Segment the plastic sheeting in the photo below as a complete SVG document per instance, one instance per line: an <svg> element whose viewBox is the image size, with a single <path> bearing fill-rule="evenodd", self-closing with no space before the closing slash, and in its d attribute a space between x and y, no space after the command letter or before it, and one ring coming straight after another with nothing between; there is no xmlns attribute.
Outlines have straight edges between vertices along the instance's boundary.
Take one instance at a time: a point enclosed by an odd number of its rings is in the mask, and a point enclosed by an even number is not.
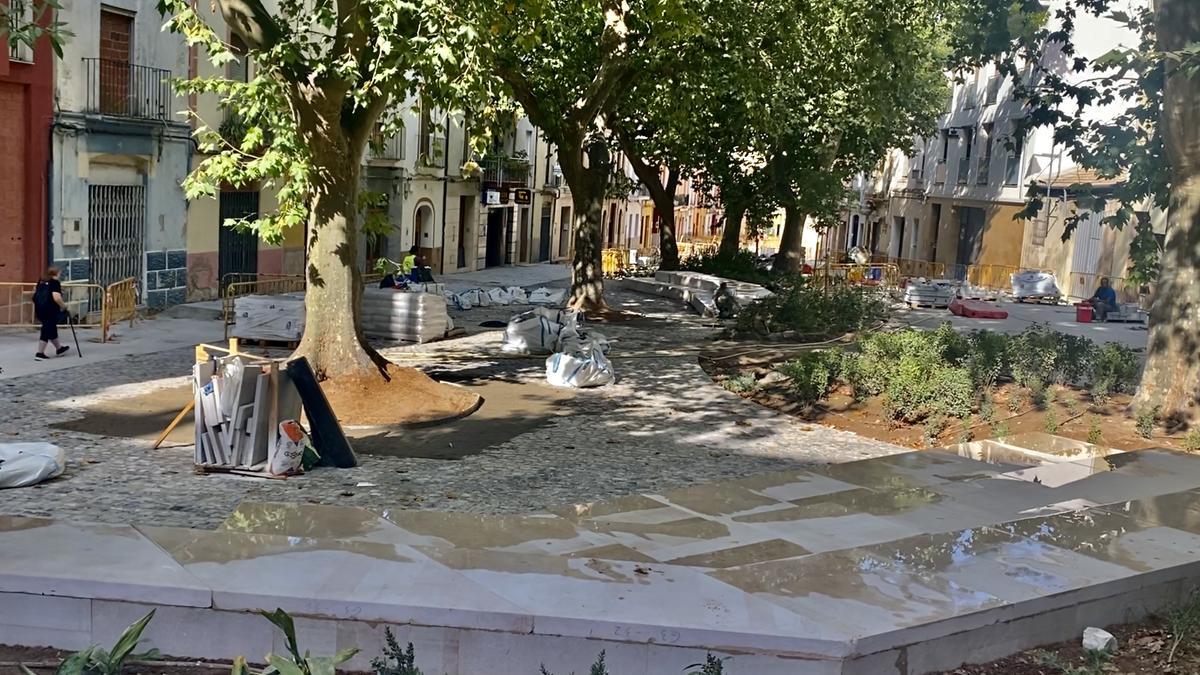
<svg viewBox="0 0 1200 675"><path fill-rule="evenodd" d="M611 363L598 343L587 342L588 349L569 353L561 352L551 355L546 362L546 377L549 384L560 387L583 388L602 386L615 382L615 372Z"/></svg>
<svg viewBox="0 0 1200 675"><path fill-rule="evenodd" d="M444 296L432 293L408 292L385 289L365 289L362 301L362 322L364 333L371 337L400 341L422 343L443 338L451 325Z"/></svg>
<svg viewBox="0 0 1200 675"><path fill-rule="evenodd" d="M270 296L256 295L242 296L235 299L234 307L235 315L235 322L231 332L232 337L251 340L296 341L302 337L305 324L305 313L303 296L287 294Z"/></svg>
<svg viewBox="0 0 1200 675"><path fill-rule="evenodd" d="M61 475L64 471L66 463L65 452L56 445L42 442L28 442L24 443L0 443L0 489L32 486Z"/></svg>
<svg viewBox="0 0 1200 675"><path fill-rule="evenodd" d="M560 335L565 329L578 330L579 316L575 310L557 310L541 307L517 315L511 318L506 328L502 344L502 352L518 354L547 354L557 351Z"/></svg>
<svg viewBox="0 0 1200 675"><path fill-rule="evenodd" d="M486 289L482 288L472 289L456 293L448 291L444 293L446 300L460 310L467 310L477 307L520 305L560 305L566 300L566 290L560 289L539 288L527 293L523 288L514 286L504 288L496 287Z"/></svg>

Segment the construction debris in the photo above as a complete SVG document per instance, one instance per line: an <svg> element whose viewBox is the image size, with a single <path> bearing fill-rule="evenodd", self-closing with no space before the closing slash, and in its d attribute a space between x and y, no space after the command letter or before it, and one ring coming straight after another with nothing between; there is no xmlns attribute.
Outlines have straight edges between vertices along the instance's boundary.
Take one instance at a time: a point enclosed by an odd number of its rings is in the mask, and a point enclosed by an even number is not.
<svg viewBox="0 0 1200 675"><path fill-rule="evenodd" d="M232 336L240 339L268 341L293 342L300 340L303 335L305 324L304 294L283 294L281 295L252 295L236 297L234 304L235 322L231 331Z"/></svg>
<svg viewBox="0 0 1200 675"><path fill-rule="evenodd" d="M447 310L446 299L442 294L386 289L369 289L363 292L361 316L363 331L367 336L395 341L423 343L444 338L453 325Z"/></svg>
<svg viewBox="0 0 1200 675"><path fill-rule="evenodd" d="M1062 296L1055 275L1049 272L1032 270L1026 270L1011 275L1012 295L1018 302L1026 300L1051 300L1056 301Z"/></svg>

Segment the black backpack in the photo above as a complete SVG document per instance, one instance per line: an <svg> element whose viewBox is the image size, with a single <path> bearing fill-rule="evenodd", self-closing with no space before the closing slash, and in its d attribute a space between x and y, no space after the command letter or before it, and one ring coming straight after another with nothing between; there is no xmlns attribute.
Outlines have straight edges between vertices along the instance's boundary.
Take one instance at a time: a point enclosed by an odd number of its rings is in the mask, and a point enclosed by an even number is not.
<svg viewBox="0 0 1200 675"><path fill-rule="evenodd" d="M45 320L56 316L52 309L57 306L53 299L49 284L44 281L40 281L37 285L32 301L34 306L35 316L40 320Z"/></svg>

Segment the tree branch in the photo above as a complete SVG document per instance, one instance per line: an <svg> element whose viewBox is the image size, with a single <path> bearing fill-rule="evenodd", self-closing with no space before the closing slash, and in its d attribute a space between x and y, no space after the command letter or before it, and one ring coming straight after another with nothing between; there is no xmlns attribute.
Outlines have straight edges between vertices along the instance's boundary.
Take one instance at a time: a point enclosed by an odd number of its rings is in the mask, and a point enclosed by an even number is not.
<svg viewBox="0 0 1200 675"><path fill-rule="evenodd" d="M234 33L253 51L265 52L277 45L283 36L283 32L273 16L264 6L260 0L215 0L222 18Z"/></svg>
<svg viewBox="0 0 1200 675"><path fill-rule="evenodd" d="M634 140L623 125L614 125L610 123L610 128L613 132L623 153L633 169L635 174L650 193L653 200L657 203L661 200L673 199L673 189L670 194L662 181L661 172L648 164L642 156ZM678 181L678 172L672 168L669 173L674 173L674 179Z"/></svg>

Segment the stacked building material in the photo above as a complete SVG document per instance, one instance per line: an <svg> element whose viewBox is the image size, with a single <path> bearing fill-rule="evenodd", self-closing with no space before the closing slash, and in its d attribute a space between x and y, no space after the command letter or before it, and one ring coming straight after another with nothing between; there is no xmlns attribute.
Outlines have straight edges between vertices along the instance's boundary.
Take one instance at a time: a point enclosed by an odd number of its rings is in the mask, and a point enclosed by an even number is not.
<svg viewBox="0 0 1200 675"><path fill-rule="evenodd" d="M445 297L437 293L425 293L384 289L366 289L362 301L362 324L364 333L369 337L398 341L422 343L443 338L452 325L447 309Z"/></svg>
<svg viewBox="0 0 1200 675"><path fill-rule="evenodd" d="M305 321L304 299L302 294L285 294L283 295L249 295L236 298L234 305L235 322L230 335L241 339L288 342L298 341L303 336Z"/></svg>

